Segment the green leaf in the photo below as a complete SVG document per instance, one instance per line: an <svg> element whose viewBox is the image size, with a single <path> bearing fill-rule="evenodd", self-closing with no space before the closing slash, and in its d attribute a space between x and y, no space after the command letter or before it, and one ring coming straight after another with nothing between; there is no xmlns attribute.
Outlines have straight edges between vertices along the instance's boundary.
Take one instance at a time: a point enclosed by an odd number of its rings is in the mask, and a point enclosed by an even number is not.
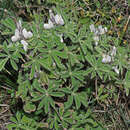
<svg viewBox="0 0 130 130"><path fill-rule="evenodd" d="M94 128L95 126L96 128L97 124L93 119L89 118L88 117L87 122L93 125Z"/></svg>
<svg viewBox="0 0 130 130"><path fill-rule="evenodd" d="M70 106L71 108L71 106L73 102L73 96L71 94L68 98L67 102L65 104L65 109L68 109Z"/></svg>
<svg viewBox="0 0 130 130"><path fill-rule="evenodd" d="M40 71L40 82L43 84L48 84L49 81L47 73L46 74L43 70L41 73Z"/></svg>
<svg viewBox="0 0 130 130"><path fill-rule="evenodd" d="M84 75L83 77L82 72L77 72L79 71L75 72L72 72L72 74L77 80L78 78L78 80L83 82L84 80Z"/></svg>
<svg viewBox="0 0 130 130"><path fill-rule="evenodd" d="M39 104L37 110L39 110L44 106L46 101L46 97L43 99L42 100Z"/></svg>
<svg viewBox="0 0 130 130"><path fill-rule="evenodd" d="M16 118L12 117L11 116L10 121L11 121L15 123L17 123L17 122Z"/></svg>
<svg viewBox="0 0 130 130"><path fill-rule="evenodd" d="M16 28L15 25L15 24L12 18L6 18L6 19L2 21L2 25L3 24L7 27L13 30Z"/></svg>
<svg viewBox="0 0 130 130"><path fill-rule="evenodd" d="M55 104L52 98L51 98L49 95L48 100L51 106L55 109Z"/></svg>
<svg viewBox="0 0 130 130"><path fill-rule="evenodd" d="M55 55L53 55L53 57L56 63L59 68L64 68L63 64L62 64L60 59Z"/></svg>
<svg viewBox="0 0 130 130"><path fill-rule="evenodd" d="M45 101L45 105L44 106L46 107L44 107L46 115L49 111L50 106L48 101L48 97L46 97Z"/></svg>
<svg viewBox="0 0 130 130"><path fill-rule="evenodd" d="M79 109L81 105L80 99L79 99L78 95L75 95L74 97L77 110L78 109Z"/></svg>
<svg viewBox="0 0 130 130"><path fill-rule="evenodd" d="M55 121L54 125L56 130L59 130L59 126L57 121L55 119Z"/></svg>
<svg viewBox="0 0 130 130"><path fill-rule="evenodd" d="M62 88L59 90L65 93L70 94L72 93L71 89L67 88Z"/></svg>
<svg viewBox="0 0 130 130"><path fill-rule="evenodd" d="M68 57L67 53L64 51L62 52L58 51L54 51L55 55L56 55L62 58L67 59Z"/></svg>
<svg viewBox="0 0 130 130"><path fill-rule="evenodd" d="M83 71L83 75L86 76L92 72L93 70L93 68L91 67L87 69L88 70Z"/></svg>
<svg viewBox="0 0 130 130"><path fill-rule="evenodd" d="M26 102L24 106L24 111L28 113L34 112L36 110L36 106L30 102Z"/></svg>
<svg viewBox="0 0 130 130"><path fill-rule="evenodd" d="M35 72L35 63L33 63L31 69L30 78L31 80L34 76Z"/></svg>
<svg viewBox="0 0 130 130"><path fill-rule="evenodd" d="M22 114L19 112L17 112L16 115L17 121L20 122L21 120Z"/></svg>
<svg viewBox="0 0 130 130"><path fill-rule="evenodd" d="M98 98L102 101L103 101L110 95L106 94L99 97L101 98Z"/></svg>
<svg viewBox="0 0 130 130"><path fill-rule="evenodd" d="M0 72L4 67L5 65L8 60L8 58L6 58L0 61Z"/></svg>
<svg viewBox="0 0 130 130"><path fill-rule="evenodd" d="M14 60L10 59L10 62L13 68L17 71L18 69L18 67Z"/></svg>
<svg viewBox="0 0 130 130"><path fill-rule="evenodd" d="M65 94L61 92L51 92L50 95L56 97L63 97Z"/></svg>
<svg viewBox="0 0 130 130"><path fill-rule="evenodd" d="M37 80L34 80L33 85L35 89L44 94L45 93L45 89L42 88Z"/></svg>
<svg viewBox="0 0 130 130"><path fill-rule="evenodd" d="M3 48L6 53L9 54L8 46L6 40L3 45Z"/></svg>
<svg viewBox="0 0 130 130"><path fill-rule="evenodd" d="M7 125L8 130L12 130L12 129L17 127L17 124L14 124L12 123Z"/></svg>
<svg viewBox="0 0 130 130"><path fill-rule="evenodd" d="M78 96L80 100L85 107L88 107L88 105L86 93L82 92L79 94L78 95Z"/></svg>
<svg viewBox="0 0 130 130"><path fill-rule="evenodd" d="M51 69L49 65L48 63L47 65L47 61L43 58L42 58L37 61L46 69L50 71L51 71Z"/></svg>

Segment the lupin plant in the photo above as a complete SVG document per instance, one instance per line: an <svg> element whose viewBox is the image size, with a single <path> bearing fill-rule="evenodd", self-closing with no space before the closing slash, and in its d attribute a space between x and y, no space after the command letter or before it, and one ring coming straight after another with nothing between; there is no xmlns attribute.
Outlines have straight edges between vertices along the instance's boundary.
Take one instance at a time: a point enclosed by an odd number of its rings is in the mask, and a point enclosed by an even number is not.
<svg viewBox="0 0 130 130"><path fill-rule="evenodd" d="M49 7L44 10L48 15L44 16L33 12L33 17L31 22L26 22L24 19L18 18L16 24L11 17L0 21L5 30L3 30L2 35L8 35L8 38L2 43L2 47L0 49L0 72L8 71L14 78L14 73L16 73L15 78L15 89L11 86L14 91L13 97L15 101L20 100L21 102L21 108L15 111L13 117L11 117L10 122L7 126L8 130L14 129L33 130L45 129L43 128L58 130L80 130L103 129L101 122L97 121L95 116L93 106L97 103L103 106L105 112L105 106L109 106L109 102L114 92L118 90L121 87L126 96L129 96L130 83L129 76L130 78L129 46L125 47L120 44L119 39L109 35L110 25L100 24L97 25L95 21L90 18L89 23L85 15L85 23L83 18L79 18L79 14L73 11L73 8L66 2L64 1L65 5L61 3L57 5L57 1L53 0L53 2L49 0L43 2L46 6L47 2ZM108 91L110 87L115 89ZM57 6L50 6L55 3ZM11 85L8 81L7 86ZM71 12L69 8L72 8Z"/></svg>

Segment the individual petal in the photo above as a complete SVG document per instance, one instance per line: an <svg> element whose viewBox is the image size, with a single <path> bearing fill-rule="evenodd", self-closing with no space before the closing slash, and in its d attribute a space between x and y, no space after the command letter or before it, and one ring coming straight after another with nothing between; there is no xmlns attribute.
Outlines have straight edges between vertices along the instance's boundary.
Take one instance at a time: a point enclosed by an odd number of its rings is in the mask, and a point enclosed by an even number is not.
<svg viewBox="0 0 130 130"><path fill-rule="evenodd" d="M55 14L55 20L56 24L60 25L64 25L64 21L62 17L62 16L57 14L56 16Z"/></svg>
<svg viewBox="0 0 130 130"><path fill-rule="evenodd" d="M88 27L90 27L91 32L95 32L96 30L94 24L92 24Z"/></svg>
<svg viewBox="0 0 130 130"><path fill-rule="evenodd" d="M119 73L119 68L118 70L117 66L113 66L112 69L114 69L114 70L118 75Z"/></svg>
<svg viewBox="0 0 130 130"><path fill-rule="evenodd" d="M21 44L23 45L23 48L26 52L27 50L27 48L28 44L25 40L21 40Z"/></svg>
<svg viewBox="0 0 130 130"><path fill-rule="evenodd" d="M22 31L22 33L25 39L29 38L28 37L28 33L26 29L24 28Z"/></svg>
<svg viewBox="0 0 130 130"><path fill-rule="evenodd" d="M104 27L105 32L107 32L107 27Z"/></svg>
<svg viewBox="0 0 130 130"><path fill-rule="evenodd" d="M32 32L29 31L28 33L27 30L24 28L22 31L22 33L25 39L31 38L33 36Z"/></svg>
<svg viewBox="0 0 130 130"><path fill-rule="evenodd" d="M18 29L15 29L15 36L20 37L20 33Z"/></svg>
<svg viewBox="0 0 130 130"><path fill-rule="evenodd" d="M60 41L63 42L64 42L63 39L63 34L56 34L60 37Z"/></svg>
<svg viewBox="0 0 130 130"><path fill-rule="evenodd" d="M111 52L111 56L114 57L116 54L117 49L116 48L114 45Z"/></svg>
<svg viewBox="0 0 130 130"><path fill-rule="evenodd" d="M94 39L95 42L98 42L99 40L99 36L98 35L94 35L93 39Z"/></svg>
<svg viewBox="0 0 130 130"><path fill-rule="evenodd" d="M14 35L14 36L11 37L11 40L14 42L18 41L18 37Z"/></svg>
<svg viewBox="0 0 130 130"><path fill-rule="evenodd" d="M105 29L101 26L103 25L99 25L98 28L99 33L100 35L105 34Z"/></svg>
<svg viewBox="0 0 130 130"><path fill-rule="evenodd" d="M62 43L63 41L64 43L63 38L62 36L64 35L60 35L60 40Z"/></svg>
<svg viewBox="0 0 130 130"><path fill-rule="evenodd" d="M55 17L52 11L53 10L49 10L50 18L50 19L53 24L57 23L55 21Z"/></svg>
<svg viewBox="0 0 130 130"><path fill-rule="evenodd" d="M111 61L111 56L107 55L103 55L102 63L110 63Z"/></svg>
<svg viewBox="0 0 130 130"><path fill-rule="evenodd" d="M16 24L18 30L21 30L22 28L22 24L20 19Z"/></svg>
<svg viewBox="0 0 130 130"><path fill-rule="evenodd" d="M98 44L97 40L95 43L95 46L99 45Z"/></svg>
<svg viewBox="0 0 130 130"><path fill-rule="evenodd" d="M34 35L33 34L30 30L28 33L28 38L30 38Z"/></svg>
<svg viewBox="0 0 130 130"><path fill-rule="evenodd" d="M18 41L19 39L20 41L20 34L18 29L15 29L15 35L11 37L11 40L14 42Z"/></svg>
<svg viewBox="0 0 130 130"><path fill-rule="evenodd" d="M48 24L44 24L44 28L46 29L50 29L54 27L54 25L50 19L49 18Z"/></svg>

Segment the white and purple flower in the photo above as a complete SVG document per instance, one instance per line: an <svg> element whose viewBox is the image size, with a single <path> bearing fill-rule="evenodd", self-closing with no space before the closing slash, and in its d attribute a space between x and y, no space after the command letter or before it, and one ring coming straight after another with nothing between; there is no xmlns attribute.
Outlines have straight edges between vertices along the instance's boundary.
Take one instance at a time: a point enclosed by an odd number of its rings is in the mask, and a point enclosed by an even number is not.
<svg viewBox="0 0 130 130"><path fill-rule="evenodd" d="M64 21L61 15L58 14L54 15L52 11L53 10L49 10L50 18L48 21L48 23L45 23L44 26L45 29L50 29L54 27L54 25L64 25Z"/></svg>
<svg viewBox="0 0 130 130"><path fill-rule="evenodd" d="M12 41L15 42L19 41L20 39L21 44L22 44L25 51L27 51L27 50L28 42L27 44L26 39L28 39L32 37L33 36L32 32L29 31L29 32L25 29L26 28L22 29L22 25L20 19L16 24L17 28L15 29L15 33L11 38Z"/></svg>

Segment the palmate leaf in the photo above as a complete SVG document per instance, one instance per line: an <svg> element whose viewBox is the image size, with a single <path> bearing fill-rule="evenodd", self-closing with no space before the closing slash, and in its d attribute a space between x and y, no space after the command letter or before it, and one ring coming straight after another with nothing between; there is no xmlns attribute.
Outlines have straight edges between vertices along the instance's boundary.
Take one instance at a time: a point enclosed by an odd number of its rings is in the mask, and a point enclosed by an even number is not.
<svg viewBox="0 0 130 130"><path fill-rule="evenodd" d="M54 85L50 83L52 82L50 82L48 89L42 88L42 86L40 86L39 82L35 79L34 83L33 84L34 88L39 92L35 93L37 92L32 92L31 95L33 97L31 101L36 102L36 101L40 101L39 105L38 106L38 110L42 109L44 107L45 112L48 113L50 108L50 106L55 109L55 104L52 97L50 96L57 97L63 97L64 95L64 93L62 92L56 92L57 88L58 88L57 86L53 87L54 86L50 87L52 86L50 85Z"/></svg>
<svg viewBox="0 0 130 130"><path fill-rule="evenodd" d="M45 113L48 113L50 108L50 105L53 106L51 107L55 109L55 104L53 100L50 96L45 96L41 101L38 106L38 110L39 110L44 107Z"/></svg>

